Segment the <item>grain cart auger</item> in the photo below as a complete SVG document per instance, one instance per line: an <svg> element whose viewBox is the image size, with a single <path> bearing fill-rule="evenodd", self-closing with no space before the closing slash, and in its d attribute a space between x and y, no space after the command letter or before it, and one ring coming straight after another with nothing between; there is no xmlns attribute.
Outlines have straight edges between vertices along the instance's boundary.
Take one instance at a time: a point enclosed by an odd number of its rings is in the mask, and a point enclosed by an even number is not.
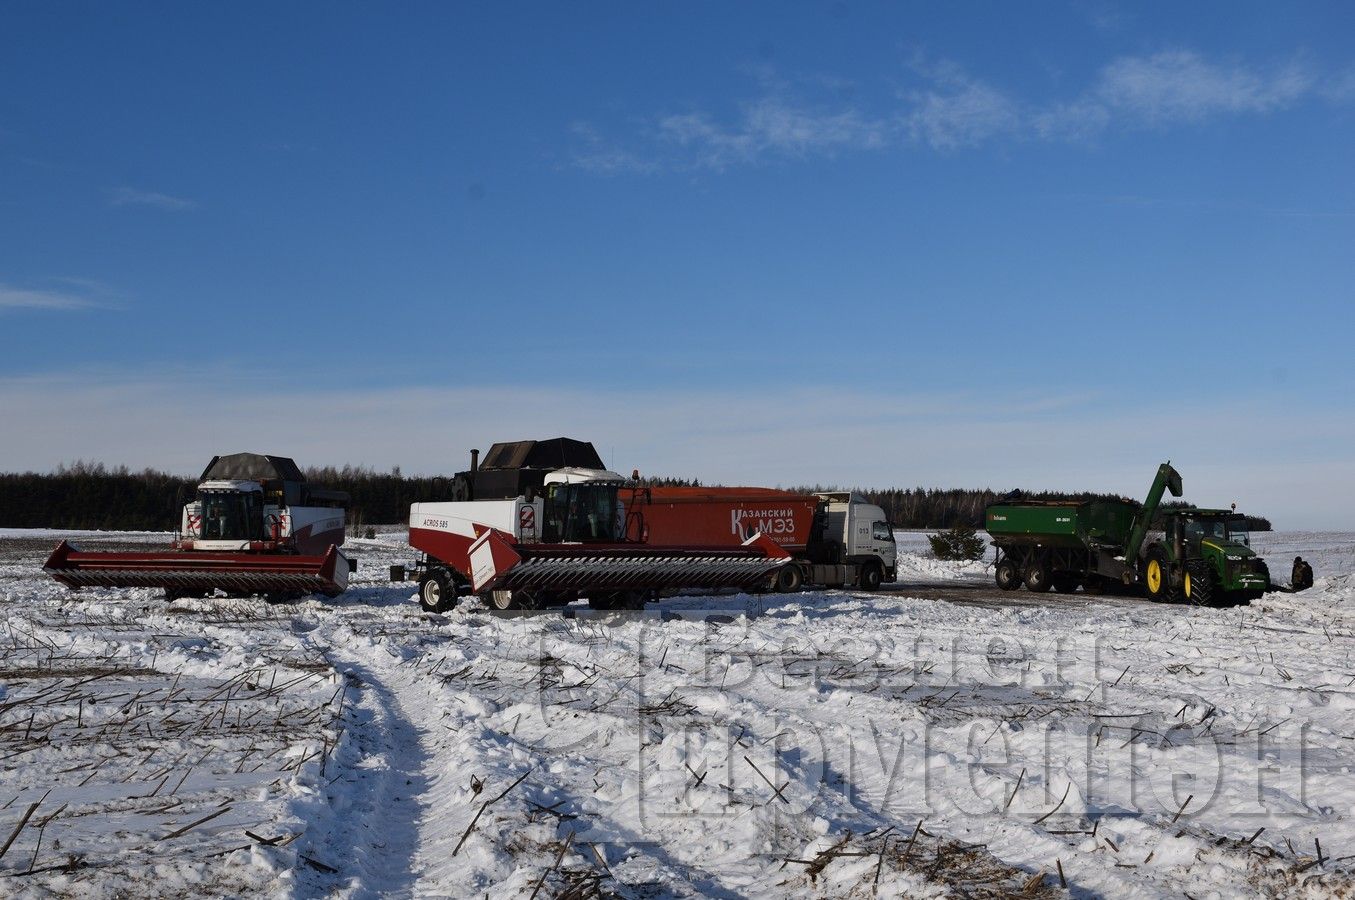
<svg viewBox="0 0 1355 900"><path fill-rule="evenodd" d="M452 502L413 503L410 514L410 545L424 554L412 573L418 579L420 604L429 611L447 610L461 595L476 594L489 606L503 610L562 606L582 596L599 609L637 609L661 591L727 588L753 589L764 585L791 555L761 532L739 546L661 546L626 539L627 511L620 495L627 479L606 469L590 443L562 439L494 444L481 466L474 450L471 469L455 477ZM393 580L402 580L411 574L401 565L391 569Z"/></svg>
<svg viewBox="0 0 1355 900"><path fill-rule="evenodd" d="M317 593L333 597L343 592L357 561L342 554L348 494L311 486L290 458L247 453L215 457L202 474L196 499L183 507L179 531L168 550L147 552L85 552L63 540L44 564L44 571L73 590L85 587L130 587L163 588L167 599L209 596L218 589L230 596L260 595L276 601Z"/></svg>

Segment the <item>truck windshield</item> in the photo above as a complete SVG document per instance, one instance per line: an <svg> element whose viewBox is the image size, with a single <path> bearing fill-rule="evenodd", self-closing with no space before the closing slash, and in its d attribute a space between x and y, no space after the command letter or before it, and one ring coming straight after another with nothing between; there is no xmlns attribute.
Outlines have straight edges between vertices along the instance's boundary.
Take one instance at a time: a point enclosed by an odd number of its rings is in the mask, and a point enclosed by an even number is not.
<svg viewBox="0 0 1355 900"><path fill-rule="evenodd" d="M872 538L875 540L893 542L894 537L892 528L888 522L874 522L872 528Z"/></svg>
<svg viewBox="0 0 1355 900"><path fill-rule="evenodd" d="M253 494L231 491L203 491L200 497L202 505L202 538L206 540L252 540L258 538L256 522L259 505L257 499Z"/></svg>
<svg viewBox="0 0 1355 900"><path fill-rule="evenodd" d="M617 486L610 484L551 484L548 489L545 505L545 525L543 537L546 542L618 542L617 503Z"/></svg>

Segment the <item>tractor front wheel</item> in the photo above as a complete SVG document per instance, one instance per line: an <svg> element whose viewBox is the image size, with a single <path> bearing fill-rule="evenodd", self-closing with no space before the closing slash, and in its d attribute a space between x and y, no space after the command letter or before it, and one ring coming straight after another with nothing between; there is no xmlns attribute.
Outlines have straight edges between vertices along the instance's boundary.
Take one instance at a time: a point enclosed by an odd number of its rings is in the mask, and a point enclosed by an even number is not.
<svg viewBox="0 0 1355 900"><path fill-rule="evenodd" d="M1075 593L1080 585L1080 580L1078 576L1064 573L1053 575L1051 580L1054 590L1059 593L1066 594Z"/></svg>
<svg viewBox="0 0 1355 900"><path fill-rule="evenodd" d="M1214 583L1213 574L1207 562L1197 565L1188 565L1184 574L1183 593L1186 600L1195 606L1209 606L1214 596Z"/></svg>

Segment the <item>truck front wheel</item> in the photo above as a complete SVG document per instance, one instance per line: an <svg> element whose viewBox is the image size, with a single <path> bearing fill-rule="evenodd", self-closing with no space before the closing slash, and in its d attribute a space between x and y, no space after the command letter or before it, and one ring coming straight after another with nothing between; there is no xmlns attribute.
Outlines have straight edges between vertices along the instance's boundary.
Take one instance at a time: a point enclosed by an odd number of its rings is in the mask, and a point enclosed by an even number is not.
<svg viewBox="0 0 1355 900"><path fill-rule="evenodd" d="M883 570L880 564L876 562L868 562L862 566L859 576L859 585L864 591L877 591L883 582Z"/></svg>
<svg viewBox="0 0 1355 900"><path fill-rule="evenodd" d="M799 566L792 563L783 566L777 573L774 584L777 591L784 593L791 593L799 591L803 585L803 574Z"/></svg>

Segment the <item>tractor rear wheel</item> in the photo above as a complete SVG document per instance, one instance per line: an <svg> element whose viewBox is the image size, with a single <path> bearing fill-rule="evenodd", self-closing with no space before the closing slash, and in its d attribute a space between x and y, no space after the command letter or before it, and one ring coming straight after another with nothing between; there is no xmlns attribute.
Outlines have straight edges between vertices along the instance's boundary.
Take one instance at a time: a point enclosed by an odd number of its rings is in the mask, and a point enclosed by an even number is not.
<svg viewBox="0 0 1355 900"><path fill-rule="evenodd" d="M1001 590L1008 591L1019 589L1022 581L1018 567L1012 559L1006 557L997 564L995 571L995 583Z"/></svg>
<svg viewBox="0 0 1355 900"><path fill-rule="evenodd" d="M1213 574L1207 562L1188 565L1184 574L1183 593L1186 600L1195 606L1209 606L1213 599L1215 593L1214 588Z"/></svg>
<svg viewBox="0 0 1355 900"><path fill-rule="evenodd" d="M1143 566L1142 579L1149 599L1155 602L1176 602L1176 588L1172 583L1172 568L1165 551L1159 547L1154 547L1148 554Z"/></svg>
<svg viewBox="0 0 1355 900"><path fill-rule="evenodd" d="M457 598L453 580L445 569L433 569L426 572L418 583L418 597L421 608L429 612L440 613L454 606Z"/></svg>
<svg viewBox="0 0 1355 900"><path fill-rule="evenodd" d="M1024 583L1028 591L1039 593L1048 591L1051 587L1051 574L1046 559L1036 556L1031 558L1027 566L1024 578Z"/></svg>

